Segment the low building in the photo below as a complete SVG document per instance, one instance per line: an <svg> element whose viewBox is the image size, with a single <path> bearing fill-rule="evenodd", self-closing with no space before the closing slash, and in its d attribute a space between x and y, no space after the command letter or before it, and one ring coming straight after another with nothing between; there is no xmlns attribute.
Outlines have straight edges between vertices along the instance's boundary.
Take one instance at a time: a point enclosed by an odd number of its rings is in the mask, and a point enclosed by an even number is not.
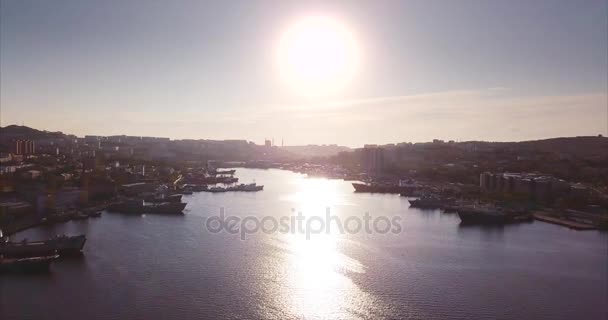
<svg viewBox="0 0 608 320"><path fill-rule="evenodd" d="M526 196L536 200L544 201L549 200L557 195L566 193L570 191L570 185L565 181L551 176L534 173L495 173L485 172L480 175L479 186L481 191L498 193L513 194Z"/></svg>

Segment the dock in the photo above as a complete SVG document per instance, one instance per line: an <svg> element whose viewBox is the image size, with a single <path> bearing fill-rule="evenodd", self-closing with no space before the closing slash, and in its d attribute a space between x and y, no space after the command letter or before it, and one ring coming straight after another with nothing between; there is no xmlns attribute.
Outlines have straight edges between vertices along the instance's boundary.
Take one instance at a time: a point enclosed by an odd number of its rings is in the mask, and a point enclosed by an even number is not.
<svg viewBox="0 0 608 320"><path fill-rule="evenodd" d="M545 222L559 225L568 227L568 228L576 230L594 230L598 228L593 225L569 220L553 216L543 213L533 213L534 219Z"/></svg>

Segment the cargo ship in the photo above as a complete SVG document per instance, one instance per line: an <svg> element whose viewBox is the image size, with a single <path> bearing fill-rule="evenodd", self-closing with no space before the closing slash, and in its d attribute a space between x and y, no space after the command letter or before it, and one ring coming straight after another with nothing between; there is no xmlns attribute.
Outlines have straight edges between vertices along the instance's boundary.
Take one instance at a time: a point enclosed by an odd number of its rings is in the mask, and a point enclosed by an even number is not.
<svg viewBox="0 0 608 320"><path fill-rule="evenodd" d="M235 169L221 170L219 169L215 171L215 174L222 175L234 175L236 171Z"/></svg>
<svg viewBox="0 0 608 320"><path fill-rule="evenodd" d="M395 184L384 184L374 183L370 184L362 183L351 183L355 190L355 192L368 193L400 193L404 191L402 188Z"/></svg>
<svg viewBox="0 0 608 320"><path fill-rule="evenodd" d="M238 191L251 192L262 191L264 187L263 185L257 185L256 183L252 183L250 184L242 184L229 188L229 191Z"/></svg>
<svg viewBox="0 0 608 320"><path fill-rule="evenodd" d="M485 207L462 207L457 210L458 215L460 218L462 223L467 224L503 224L511 222L513 217L501 209L496 207L483 206Z"/></svg>
<svg viewBox="0 0 608 320"><path fill-rule="evenodd" d="M41 241L28 241L27 239L17 242L12 242L8 241L0 243L0 255L6 257L19 258L28 257L45 256L57 254L62 256L71 255L77 255L81 253L86 241L86 236L82 235L72 236L60 235L50 239Z"/></svg>
<svg viewBox="0 0 608 320"><path fill-rule="evenodd" d="M171 195L157 195L143 198L145 202L153 203L174 202L181 202L182 196L182 194L175 194Z"/></svg>
<svg viewBox="0 0 608 320"><path fill-rule="evenodd" d="M206 191L214 193L227 192L234 191L249 192L253 192L262 191L264 187L263 185L257 185L256 183L253 183L249 184L242 184L234 186L230 186L226 187L216 186L208 188Z"/></svg>
<svg viewBox="0 0 608 320"><path fill-rule="evenodd" d="M465 206L457 208L457 212L463 224L501 224L514 223L529 222L533 220L532 215L527 210L519 209L508 209L491 205L483 205L479 206Z"/></svg>
<svg viewBox="0 0 608 320"><path fill-rule="evenodd" d="M50 265L55 260L60 256L55 254L55 255L44 256L23 258L12 258L0 257L0 273L26 273L41 272L45 272L49 271Z"/></svg>
<svg viewBox="0 0 608 320"><path fill-rule="evenodd" d="M141 200L126 200L108 206L108 210L111 211L120 213L135 214L151 213L152 214L183 214L183 211L187 204L179 202L167 202L147 204L145 206Z"/></svg>
<svg viewBox="0 0 608 320"><path fill-rule="evenodd" d="M408 200L410 204L410 206L414 208L427 209L440 209L444 207L447 203L447 201L431 196L424 196L418 199L412 199Z"/></svg>

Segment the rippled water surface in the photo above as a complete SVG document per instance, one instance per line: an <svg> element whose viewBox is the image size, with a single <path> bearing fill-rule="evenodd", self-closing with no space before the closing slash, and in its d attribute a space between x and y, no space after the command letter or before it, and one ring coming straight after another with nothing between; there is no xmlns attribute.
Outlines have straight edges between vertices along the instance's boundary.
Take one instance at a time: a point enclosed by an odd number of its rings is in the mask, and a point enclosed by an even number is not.
<svg viewBox="0 0 608 320"><path fill-rule="evenodd" d="M61 233L86 233L88 238L83 258L57 261L48 275L4 275L0 277L0 319L194 319L217 318L241 319L534 319L606 319L608 315L608 235L598 232L579 232L540 222L495 228L461 227L457 215L411 209L406 198L393 195L355 194L349 182L311 178L285 171L237 169L237 176L244 182L255 181L266 186L264 191L256 193L200 193L182 197L188 203L185 216L144 215L134 216L106 213L100 218L29 230L17 235L13 239L38 239ZM313 234L308 241L302 234L260 232L248 235L244 241L229 233L214 234L205 229L205 218L218 215L222 207L226 215L280 218L300 211L305 216L325 216L327 208L343 221L350 216L362 218L367 211L373 217L400 217L401 234L338 233L334 228L330 233Z"/></svg>

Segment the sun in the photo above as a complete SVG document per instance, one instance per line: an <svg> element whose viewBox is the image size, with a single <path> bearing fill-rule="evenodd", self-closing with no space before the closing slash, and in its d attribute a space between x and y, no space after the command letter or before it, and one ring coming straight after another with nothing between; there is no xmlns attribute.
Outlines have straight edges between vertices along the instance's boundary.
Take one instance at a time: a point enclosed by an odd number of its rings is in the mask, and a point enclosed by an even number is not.
<svg viewBox="0 0 608 320"><path fill-rule="evenodd" d="M342 24L331 18L319 16L312 16L301 19L289 27L280 38L278 49L278 67L281 80L297 93L308 96L324 96L336 94L344 89L352 80L358 70L360 62L360 51L356 40L352 33Z"/></svg>

